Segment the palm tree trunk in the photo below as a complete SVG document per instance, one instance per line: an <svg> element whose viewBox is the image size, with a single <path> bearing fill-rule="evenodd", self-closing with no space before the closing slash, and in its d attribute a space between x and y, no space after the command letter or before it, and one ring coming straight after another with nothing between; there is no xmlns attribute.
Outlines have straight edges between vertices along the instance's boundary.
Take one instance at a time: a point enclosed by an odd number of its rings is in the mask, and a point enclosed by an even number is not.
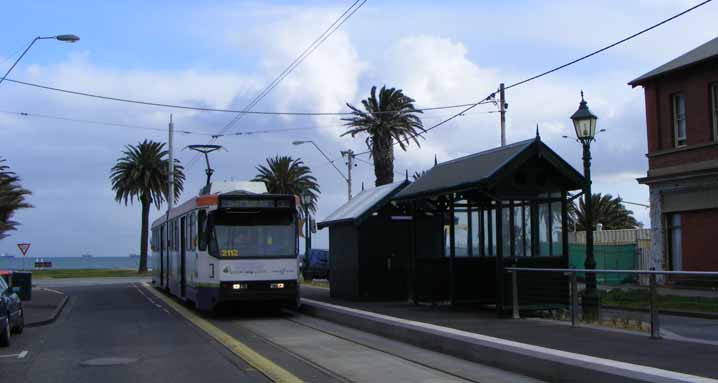
<svg viewBox="0 0 718 383"><path fill-rule="evenodd" d="M138 271L140 273L146 272L147 270L148 237L148 233L150 205L150 201L146 198L141 198L142 210L141 237L140 250L140 259Z"/></svg>
<svg viewBox="0 0 718 383"><path fill-rule="evenodd" d="M391 138L385 139L375 137L373 140L372 150L372 154L374 158L374 167L376 179L375 186L379 186L387 184L393 183L394 179L393 163L394 159L394 153Z"/></svg>

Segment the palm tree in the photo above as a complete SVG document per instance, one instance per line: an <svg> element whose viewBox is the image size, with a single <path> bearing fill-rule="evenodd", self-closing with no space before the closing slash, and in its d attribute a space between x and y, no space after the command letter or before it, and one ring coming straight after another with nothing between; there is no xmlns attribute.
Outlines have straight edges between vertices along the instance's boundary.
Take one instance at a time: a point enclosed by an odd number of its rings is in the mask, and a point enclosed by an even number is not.
<svg viewBox="0 0 718 383"><path fill-rule="evenodd" d="M310 211L315 212L320 189L315 177L311 175L311 169L303 163L301 159L294 159L289 156L278 156L266 159L266 165L259 165L255 168L258 172L253 181L264 183L269 193L280 194L288 194L300 196L305 192L311 195L311 204L308 206Z"/></svg>
<svg viewBox="0 0 718 383"><path fill-rule="evenodd" d="M168 153L163 143L145 140L135 146L127 145L123 153L111 170L110 178L116 202L126 204L131 203L136 199L140 201L142 208L142 215L139 272L145 272L147 268L148 231L150 206L154 204L156 208L160 209L162 203L168 196L168 188L169 162L167 158ZM185 178L182 165L175 158L174 171L174 197L176 201L181 194Z"/></svg>
<svg viewBox="0 0 718 383"><path fill-rule="evenodd" d="M9 166L1 164L6 160L0 158L0 239L4 238L8 236L7 231L15 230L18 223L12 220L15 211L19 209L33 207L25 201L25 196L30 195L31 192L21 187L19 183L19 179L14 172L9 171Z"/></svg>
<svg viewBox="0 0 718 383"><path fill-rule="evenodd" d="M596 224L601 223L605 230L632 229L642 227L642 224L633 217L633 212L626 208L621 197L614 197L610 194L593 193L592 198L592 212L593 230L595 230ZM570 223L575 223L576 230L580 231L585 230L587 226L586 222L584 200L580 198L578 204L574 203L569 205L569 217Z"/></svg>
<svg viewBox="0 0 718 383"><path fill-rule="evenodd" d="M372 86L370 97L361 101L365 111L360 110L347 102L347 105L352 111L353 116L345 119L348 129L342 136L349 134L353 137L361 133L367 133L366 143L374 160L374 170L376 178L375 185L379 186L393 182L394 174L394 145L395 141L404 151L412 140L419 146L418 136L420 132L425 132L422 122L417 114L422 112L413 106L414 99L407 96L399 89L382 87L377 98L376 93L376 86Z"/></svg>

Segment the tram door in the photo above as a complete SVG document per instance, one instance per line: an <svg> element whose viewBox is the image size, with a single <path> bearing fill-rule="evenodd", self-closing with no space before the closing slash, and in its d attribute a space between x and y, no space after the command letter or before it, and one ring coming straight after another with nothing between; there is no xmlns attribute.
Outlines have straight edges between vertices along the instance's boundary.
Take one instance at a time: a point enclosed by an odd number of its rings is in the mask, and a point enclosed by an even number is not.
<svg viewBox="0 0 718 383"><path fill-rule="evenodd" d="M169 290L169 282L171 273L170 264L172 245L170 244L174 243L173 230L172 230L174 222L169 222L165 225L166 227L166 231L165 246L166 250L165 253L164 274L165 278L163 286L165 289Z"/></svg>
<svg viewBox="0 0 718 383"><path fill-rule="evenodd" d="M180 296L184 298L186 289L186 224L186 218L182 216L180 224L180 252L179 256L180 260Z"/></svg>
<svg viewBox="0 0 718 383"><path fill-rule="evenodd" d="M160 276L159 285L162 286L164 285L164 277L165 269L164 271L165 253L165 248L166 244L165 237L165 227L166 226L162 225L159 230L160 236L160 244L159 248L160 254Z"/></svg>

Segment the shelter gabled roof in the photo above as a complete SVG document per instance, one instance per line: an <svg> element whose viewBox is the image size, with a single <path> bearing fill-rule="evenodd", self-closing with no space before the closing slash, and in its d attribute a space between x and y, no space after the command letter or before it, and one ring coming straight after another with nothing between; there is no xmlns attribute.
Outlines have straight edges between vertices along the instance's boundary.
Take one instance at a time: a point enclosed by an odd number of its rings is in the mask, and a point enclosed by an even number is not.
<svg viewBox="0 0 718 383"><path fill-rule="evenodd" d="M566 178L568 184L579 188L585 178L539 139L538 135L536 138L522 141L459 158L436 165L420 178L397 194L395 199L411 199L462 191L488 184L493 180L510 171L509 164L517 158L539 158L531 157L532 153L546 159Z"/></svg>
<svg viewBox="0 0 718 383"><path fill-rule="evenodd" d="M628 84L634 87L640 85L653 78L676 70L682 69L691 65L700 63L710 59L718 57L718 37L717 37L709 41L678 57L660 66L629 82Z"/></svg>
<svg viewBox="0 0 718 383"><path fill-rule="evenodd" d="M350 223L359 224L367 217L371 214L384 206L400 191L409 183L408 179L403 181L392 183L369 189L364 190L355 196L337 209L323 220L317 224L320 229L332 224L341 223Z"/></svg>

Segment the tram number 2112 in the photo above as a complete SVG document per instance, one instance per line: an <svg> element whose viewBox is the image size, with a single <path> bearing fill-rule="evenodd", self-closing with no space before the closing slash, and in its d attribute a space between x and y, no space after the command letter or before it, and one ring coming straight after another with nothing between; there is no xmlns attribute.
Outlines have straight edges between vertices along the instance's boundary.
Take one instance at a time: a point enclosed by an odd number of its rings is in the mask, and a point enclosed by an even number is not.
<svg viewBox="0 0 718 383"><path fill-rule="evenodd" d="M221 256L224 257L236 257L240 254L239 253L237 249L222 249L220 252Z"/></svg>

